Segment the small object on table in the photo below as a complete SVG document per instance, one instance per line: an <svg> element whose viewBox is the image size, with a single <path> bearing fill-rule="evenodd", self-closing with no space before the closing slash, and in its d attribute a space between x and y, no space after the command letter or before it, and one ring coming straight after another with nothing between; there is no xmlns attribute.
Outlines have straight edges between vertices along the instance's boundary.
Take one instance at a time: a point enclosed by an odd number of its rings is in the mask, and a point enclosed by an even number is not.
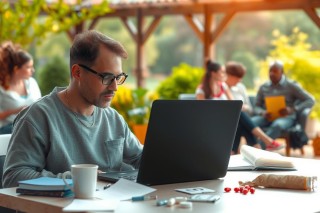
<svg viewBox="0 0 320 213"><path fill-rule="evenodd" d="M172 206L176 204L176 202L175 198L170 198L167 203L167 206L171 207Z"/></svg>
<svg viewBox="0 0 320 213"><path fill-rule="evenodd" d="M241 186L247 185L255 187L275 188L290 189L296 189L301 190L314 191L316 187L317 177L315 176L309 176L287 175L283 175L267 174L264 174L260 175L252 181L245 181L247 182L238 181Z"/></svg>
<svg viewBox="0 0 320 213"><path fill-rule="evenodd" d="M169 200L158 200L156 204L158 206L162 206L167 205L168 201Z"/></svg>
<svg viewBox="0 0 320 213"><path fill-rule="evenodd" d="M178 206L178 207L183 208L187 208L185 209L189 208L192 208L193 204L191 203L193 202L183 201L179 203Z"/></svg>
<svg viewBox="0 0 320 213"><path fill-rule="evenodd" d="M149 196L138 196L132 197L132 201L141 201L152 200L156 200L157 199L157 195L151 195Z"/></svg>

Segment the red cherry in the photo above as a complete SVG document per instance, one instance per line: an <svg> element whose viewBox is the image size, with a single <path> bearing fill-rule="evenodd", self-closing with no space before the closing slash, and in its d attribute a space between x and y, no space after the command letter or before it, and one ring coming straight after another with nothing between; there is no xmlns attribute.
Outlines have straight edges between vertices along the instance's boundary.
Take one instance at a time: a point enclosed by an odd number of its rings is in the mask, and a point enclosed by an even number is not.
<svg viewBox="0 0 320 213"><path fill-rule="evenodd" d="M243 189L242 194L246 195L248 193L248 189Z"/></svg>
<svg viewBox="0 0 320 213"><path fill-rule="evenodd" d="M239 187L235 187L234 190L237 194L240 190Z"/></svg>
<svg viewBox="0 0 320 213"><path fill-rule="evenodd" d="M241 186L239 189L240 193L242 193L244 189L245 188Z"/></svg>
<svg viewBox="0 0 320 213"><path fill-rule="evenodd" d="M250 193L253 194L255 193L255 188L250 188Z"/></svg>
<svg viewBox="0 0 320 213"><path fill-rule="evenodd" d="M229 187L225 187L224 190L226 192L230 192L231 190L231 188Z"/></svg>
<svg viewBox="0 0 320 213"><path fill-rule="evenodd" d="M248 185L245 185L244 188L249 189L252 187Z"/></svg>

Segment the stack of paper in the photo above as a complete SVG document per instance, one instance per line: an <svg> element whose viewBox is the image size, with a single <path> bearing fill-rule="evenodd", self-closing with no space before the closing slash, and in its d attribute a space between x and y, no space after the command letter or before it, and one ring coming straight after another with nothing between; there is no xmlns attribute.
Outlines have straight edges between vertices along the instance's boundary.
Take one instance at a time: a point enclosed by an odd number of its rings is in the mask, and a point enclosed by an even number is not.
<svg viewBox="0 0 320 213"><path fill-rule="evenodd" d="M116 183L104 190L98 190L95 194L95 198L86 200L84 199L75 199L67 206L63 208L63 212L74 212L95 211L95 212L102 211L115 211L121 200L131 200L132 197L145 195L155 191L156 189L148 187L138 183L124 179L119 179Z"/></svg>

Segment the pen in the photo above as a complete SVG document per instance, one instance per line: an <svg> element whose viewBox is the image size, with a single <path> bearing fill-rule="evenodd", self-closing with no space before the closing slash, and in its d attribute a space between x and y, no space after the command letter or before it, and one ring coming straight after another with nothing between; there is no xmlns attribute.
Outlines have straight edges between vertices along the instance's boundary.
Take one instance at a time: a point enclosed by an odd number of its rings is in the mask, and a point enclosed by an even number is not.
<svg viewBox="0 0 320 213"><path fill-rule="evenodd" d="M153 195L155 196L138 196L132 197L132 201L139 201L152 200L156 200L157 199L157 195Z"/></svg>
<svg viewBox="0 0 320 213"><path fill-rule="evenodd" d="M103 190L105 190L111 186L113 184L110 183L106 185L103 187Z"/></svg>

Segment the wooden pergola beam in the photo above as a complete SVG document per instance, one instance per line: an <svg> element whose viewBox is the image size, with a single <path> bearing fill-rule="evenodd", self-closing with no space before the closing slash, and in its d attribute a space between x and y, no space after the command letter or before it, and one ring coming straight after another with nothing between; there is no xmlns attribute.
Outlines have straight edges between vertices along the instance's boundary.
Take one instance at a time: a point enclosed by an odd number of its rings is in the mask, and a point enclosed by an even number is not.
<svg viewBox="0 0 320 213"><path fill-rule="evenodd" d="M144 33L143 38L143 42L145 43L150 36L154 31L159 24L161 19L161 16L155 16L151 23Z"/></svg>
<svg viewBox="0 0 320 213"><path fill-rule="evenodd" d="M133 21L131 20L127 17L120 17L124 25L135 42L137 46L136 50L137 52L136 57L137 65L134 72L137 78L137 86L140 87L144 87L145 83L145 75L147 75L147 70L145 62L144 45L147 41L150 36L154 31L159 24L161 19L161 16L154 16L154 17L149 26L145 26L145 22L144 18L145 18L142 14L142 10L137 10L136 13L136 17L137 25L134 25Z"/></svg>
<svg viewBox="0 0 320 213"><path fill-rule="evenodd" d="M211 37L211 42L215 42L221 34L225 29L236 13L235 11L230 11L232 12L227 12L221 21L218 26L215 30L216 31L212 32L211 36L210 39Z"/></svg>
<svg viewBox="0 0 320 213"><path fill-rule="evenodd" d="M320 27L320 18L318 14L317 13L316 9L311 7L305 7L304 10L305 12L310 18L318 27L319 29Z"/></svg>
<svg viewBox="0 0 320 213"><path fill-rule="evenodd" d="M205 7L204 18L204 34L203 53L203 64L205 68L205 64L208 59L212 59L215 58L214 49L214 44L213 44L211 36L213 31L215 27L216 22L214 20L214 14L209 11L208 8Z"/></svg>
<svg viewBox="0 0 320 213"><path fill-rule="evenodd" d="M217 24L213 19L213 13L212 13L208 10L207 9L204 15L204 24L201 24L201 23L197 18L190 14L188 15L184 15L184 17L191 28L195 33L204 47L204 49L203 56L205 60L209 58L213 58L214 50L213 52L214 45L213 45L218 38L229 23L236 13L235 11L229 12L225 14L225 15L218 25L214 28L213 24Z"/></svg>
<svg viewBox="0 0 320 213"><path fill-rule="evenodd" d="M202 23L198 20L200 19L198 19L191 14L186 14L188 15L184 15L184 17L187 22L191 28L195 33L199 40L203 43L204 43L204 37L203 32L204 34L204 29Z"/></svg>
<svg viewBox="0 0 320 213"><path fill-rule="evenodd" d="M124 16L120 17L121 20L124 25L128 31L134 41L136 42L138 41L137 36L137 31L138 31L136 27L132 21L133 20L131 20L127 17L122 17Z"/></svg>
<svg viewBox="0 0 320 213"><path fill-rule="evenodd" d="M156 4L152 7L152 4L149 4L147 8L142 5L128 4L125 6L110 5L115 11L107 14L103 17L117 17L125 15L126 16L135 16L134 8L138 8L142 9L143 16L168 15L179 15L200 14L204 14L205 8L213 13L223 13L230 12L236 10L238 14L238 12L266 11L269 10L273 11L276 10L299 10L304 9L305 5L309 5L313 8L320 8L320 0L283 0L247 1L236 1L238 2L208 0L204 1L199 0L194 3L190 4L190 3L171 4L171 6L165 6L165 4L160 5Z"/></svg>

